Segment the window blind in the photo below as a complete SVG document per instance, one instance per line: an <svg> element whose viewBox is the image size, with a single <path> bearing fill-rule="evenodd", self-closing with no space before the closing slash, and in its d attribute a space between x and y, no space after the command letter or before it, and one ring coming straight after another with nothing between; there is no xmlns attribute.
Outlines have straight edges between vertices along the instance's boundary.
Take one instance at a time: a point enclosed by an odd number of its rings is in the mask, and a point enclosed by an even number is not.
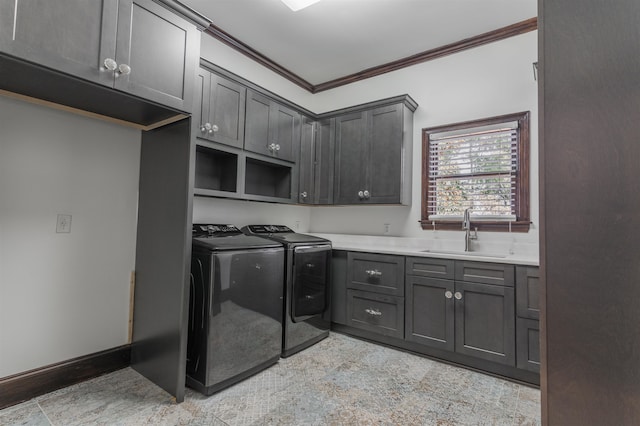
<svg viewBox="0 0 640 426"><path fill-rule="evenodd" d="M500 220L515 220L516 216L515 206L517 169L518 165L518 133L517 122L509 122L497 125L478 127L433 134L429 135L428 170L429 175L428 198L428 212L430 220L445 219L459 219L468 207L475 219Z"/></svg>

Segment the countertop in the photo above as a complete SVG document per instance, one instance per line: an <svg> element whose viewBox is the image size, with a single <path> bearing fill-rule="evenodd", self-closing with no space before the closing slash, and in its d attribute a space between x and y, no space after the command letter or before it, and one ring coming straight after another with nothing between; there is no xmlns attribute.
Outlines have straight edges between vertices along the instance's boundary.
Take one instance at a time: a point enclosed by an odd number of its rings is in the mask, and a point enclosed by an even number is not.
<svg viewBox="0 0 640 426"><path fill-rule="evenodd" d="M330 240L334 250L343 250L408 256L440 258L510 264L533 266L539 266L539 253L537 244L506 242L485 243L480 247L473 247L471 252L463 251L464 241L439 239L434 240L404 237L376 236L340 234L325 234L313 233L313 235Z"/></svg>

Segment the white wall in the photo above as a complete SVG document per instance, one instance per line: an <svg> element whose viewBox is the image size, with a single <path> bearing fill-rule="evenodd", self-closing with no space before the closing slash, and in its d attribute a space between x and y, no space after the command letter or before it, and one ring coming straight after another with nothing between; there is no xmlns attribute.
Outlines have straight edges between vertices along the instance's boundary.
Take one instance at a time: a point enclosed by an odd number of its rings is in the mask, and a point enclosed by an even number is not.
<svg viewBox="0 0 640 426"><path fill-rule="evenodd" d="M311 231L327 233L349 233L383 235L383 223L391 224L391 235L431 239L435 233L420 229L421 175L421 129L429 127L523 111L531 111L531 216L533 224L529 233L508 236L503 233L480 233L480 241L491 241L515 238L519 240L538 244L539 207L538 178L537 84L533 77L532 63L537 61L537 31L528 33L400 70L329 91L314 95L312 109L316 112L324 112L379 99L408 93L419 105L414 115L413 138L413 175L412 202L410 207L335 207L313 208L311 214ZM439 231L439 236L459 237L460 233Z"/></svg>
<svg viewBox="0 0 640 426"><path fill-rule="evenodd" d="M141 132L99 121L10 99L0 97L0 377L125 344L128 338L129 281L135 262L138 181ZM56 217L60 213L72 215L71 233L56 233Z"/></svg>

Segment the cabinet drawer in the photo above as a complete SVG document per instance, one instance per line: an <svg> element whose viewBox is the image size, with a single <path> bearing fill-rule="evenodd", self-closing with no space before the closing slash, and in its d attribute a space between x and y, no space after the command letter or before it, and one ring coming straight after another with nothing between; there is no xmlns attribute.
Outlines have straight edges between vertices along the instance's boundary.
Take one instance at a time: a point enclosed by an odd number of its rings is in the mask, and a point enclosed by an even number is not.
<svg viewBox="0 0 640 426"><path fill-rule="evenodd" d="M406 271L407 275L420 276L424 276L445 279L454 279L455 273L454 264L454 260L444 259L438 259L418 257L406 257Z"/></svg>
<svg viewBox="0 0 640 426"><path fill-rule="evenodd" d="M404 256L384 255L367 253L349 252L348 257L349 279L348 288L355 289L396 296L404 296Z"/></svg>
<svg viewBox="0 0 640 426"><path fill-rule="evenodd" d="M350 289L347 292L347 325L391 337L404 338L404 298L384 295Z"/></svg>
<svg viewBox="0 0 640 426"><path fill-rule="evenodd" d="M462 281L498 285L514 287L515 278L515 269L514 265L510 265L468 261L455 261L455 277L456 281Z"/></svg>
<svg viewBox="0 0 640 426"><path fill-rule="evenodd" d="M540 347L539 322L536 320L516 318L516 328L517 340L516 344L517 352L517 368L540 373Z"/></svg>
<svg viewBox="0 0 640 426"><path fill-rule="evenodd" d="M517 316L536 320L539 319L539 271L537 267L516 266L516 304Z"/></svg>

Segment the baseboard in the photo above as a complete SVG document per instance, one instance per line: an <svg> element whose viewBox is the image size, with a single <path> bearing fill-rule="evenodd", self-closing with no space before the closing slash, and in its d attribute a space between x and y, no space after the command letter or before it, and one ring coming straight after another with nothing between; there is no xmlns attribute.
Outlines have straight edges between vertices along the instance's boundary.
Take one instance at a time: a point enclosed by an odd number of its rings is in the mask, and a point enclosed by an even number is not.
<svg viewBox="0 0 640 426"><path fill-rule="evenodd" d="M126 367L130 365L130 344L118 347L80 357L10 376L0 378L0 409L2 409L61 388L68 386Z"/></svg>

